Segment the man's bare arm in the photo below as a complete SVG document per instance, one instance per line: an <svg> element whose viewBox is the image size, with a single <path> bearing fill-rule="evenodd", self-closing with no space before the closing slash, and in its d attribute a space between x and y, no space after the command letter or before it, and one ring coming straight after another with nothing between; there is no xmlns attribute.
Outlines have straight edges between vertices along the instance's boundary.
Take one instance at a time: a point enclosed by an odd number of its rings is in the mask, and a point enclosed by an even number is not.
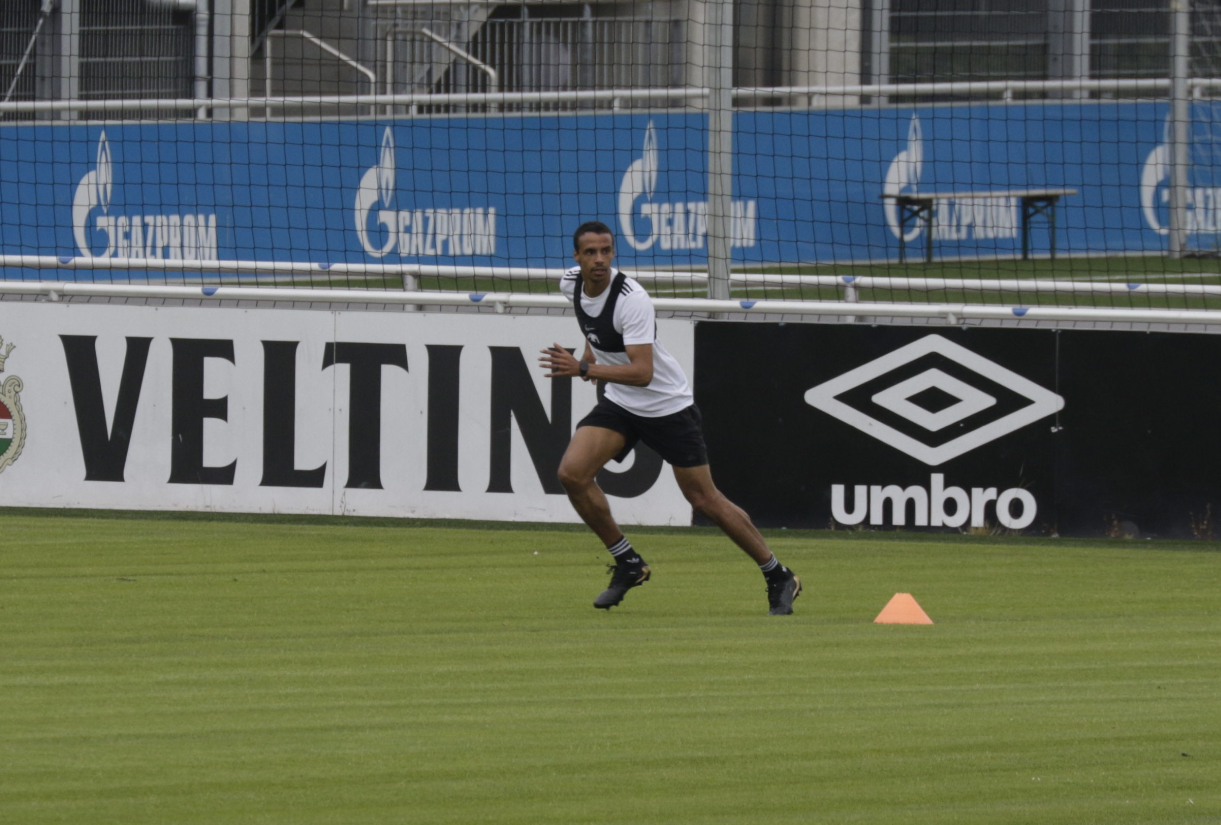
<svg viewBox="0 0 1221 825"><path fill-rule="evenodd" d="M589 362L586 378L633 386L647 386L653 379L653 344L638 344L624 347L631 363L624 365L608 365ZM542 355L539 360L541 366L551 371L545 377L580 377L579 360L559 344L554 344L552 347L541 351ZM587 342L586 354L592 355Z"/></svg>

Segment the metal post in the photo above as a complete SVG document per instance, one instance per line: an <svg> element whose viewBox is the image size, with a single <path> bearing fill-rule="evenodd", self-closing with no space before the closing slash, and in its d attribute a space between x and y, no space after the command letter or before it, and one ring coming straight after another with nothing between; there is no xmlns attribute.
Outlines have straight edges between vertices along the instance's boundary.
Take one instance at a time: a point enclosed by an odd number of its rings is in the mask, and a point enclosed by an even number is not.
<svg viewBox="0 0 1221 825"><path fill-rule="evenodd" d="M1171 133L1171 177L1169 191L1169 253L1172 258L1181 258L1186 248L1187 234L1187 193L1190 158L1190 104L1188 83L1190 39L1191 0L1171 0L1172 28L1171 103L1170 129Z"/></svg>
<svg viewBox="0 0 1221 825"><path fill-rule="evenodd" d="M214 98L231 99L235 97L232 83L233 55L231 49L236 41L232 34L232 27L238 22L232 0L210 0L210 9L212 20L210 51L211 57L210 73L211 83L208 96ZM238 110L221 110L212 112L212 119L227 120Z"/></svg>
<svg viewBox="0 0 1221 825"><path fill-rule="evenodd" d="M230 11L232 15L230 26L230 40L229 97L233 99L247 99L250 95L251 60L250 45L250 8L251 0L230 0ZM234 120L248 120L250 113L247 108L233 108L227 117Z"/></svg>
<svg viewBox="0 0 1221 825"><path fill-rule="evenodd" d="M1048 7L1048 76L1053 79L1082 80L1089 78L1090 50L1090 13L1088 0L1050 0ZM1089 94L1080 88L1058 94L1067 97L1083 99Z"/></svg>
<svg viewBox="0 0 1221 825"><path fill-rule="evenodd" d="M705 53L710 63L707 72L710 90L708 119L709 135L708 164L708 297L716 299L728 299L730 295L732 180L732 88L733 0L707 0L709 22L706 26L708 47Z"/></svg>
<svg viewBox="0 0 1221 825"><path fill-rule="evenodd" d="M61 100L77 100L80 96L80 41L80 8L81 0L61 0L60 11L59 45L55 75L60 79L56 97ZM74 120L78 118L78 112L66 109L58 116L64 120Z"/></svg>
<svg viewBox="0 0 1221 825"><path fill-rule="evenodd" d="M871 73L870 82L876 84L885 84L890 82L890 0L873 0L870 7L871 19L869 37L869 49L871 60ZM878 105L886 105L888 99L884 96L878 96L872 102Z"/></svg>
<svg viewBox="0 0 1221 825"><path fill-rule="evenodd" d="M209 86L211 78L210 64L211 66L211 14L208 0L196 0L194 11L195 34L194 43L194 51L195 81L194 92L196 99L202 100L211 97ZM200 107L196 114L198 119L206 119L210 116L207 107Z"/></svg>

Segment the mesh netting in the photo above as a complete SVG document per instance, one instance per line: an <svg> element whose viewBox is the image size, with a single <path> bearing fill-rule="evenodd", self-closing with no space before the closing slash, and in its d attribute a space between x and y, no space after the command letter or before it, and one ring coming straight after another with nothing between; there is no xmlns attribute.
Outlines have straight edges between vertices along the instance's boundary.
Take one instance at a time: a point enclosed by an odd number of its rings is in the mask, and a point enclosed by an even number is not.
<svg viewBox="0 0 1221 825"><path fill-rule="evenodd" d="M1175 45L1171 4L1122 0L775 0L643 3L423 3L400 0L14 0L0 5L0 271L5 279L187 283L220 280L266 285L552 292L571 255L571 231L584 220L600 219L616 230L618 264L647 280L658 295L705 296L720 279L740 298L1052 303L1091 306L1209 306L1218 281L1221 111L1213 101L1221 75L1221 4L1197 0L1190 25L1190 148L1181 254L1171 256L1171 66ZM718 156L712 128L732 137L732 152Z"/></svg>

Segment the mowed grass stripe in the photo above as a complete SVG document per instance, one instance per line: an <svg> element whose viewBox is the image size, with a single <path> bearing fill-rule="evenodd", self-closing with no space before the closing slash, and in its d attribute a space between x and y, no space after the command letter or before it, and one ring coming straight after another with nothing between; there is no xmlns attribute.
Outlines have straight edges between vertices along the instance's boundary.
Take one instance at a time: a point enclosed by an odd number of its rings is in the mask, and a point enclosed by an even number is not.
<svg viewBox="0 0 1221 825"><path fill-rule="evenodd" d="M7 516L0 574L0 776L0 822L295 823L911 822L954 823L1217 822L1221 815L1217 777L1221 735L1221 621L1215 608L1221 559L1214 546L1159 543L949 540L776 535L772 545L807 585L793 618L768 618L760 574L723 538L704 531L640 531L635 543L654 567L654 579L609 614L589 607L603 583L604 553L583 533L548 531ZM873 626L872 618L897 591L912 592L938 624L925 627Z"/></svg>

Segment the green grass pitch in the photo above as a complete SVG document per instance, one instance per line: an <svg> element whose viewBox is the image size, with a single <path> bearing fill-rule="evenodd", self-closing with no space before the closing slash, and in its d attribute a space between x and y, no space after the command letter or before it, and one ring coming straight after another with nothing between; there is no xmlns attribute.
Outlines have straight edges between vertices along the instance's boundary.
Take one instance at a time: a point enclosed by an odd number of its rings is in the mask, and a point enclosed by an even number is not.
<svg viewBox="0 0 1221 825"><path fill-rule="evenodd" d="M1221 556L1216 545L853 534L771 533L773 548L806 582L794 617L767 617L762 577L723 537L704 529L637 530L629 534L654 568L654 579L607 614L589 606L605 581L601 548L582 531L263 519L81 518L0 510L0 823L35 823L713 823L1039 823L1217 823L1221 818ZM895 592L912 592L937 624L882 627L871 620Z"/></svg>

